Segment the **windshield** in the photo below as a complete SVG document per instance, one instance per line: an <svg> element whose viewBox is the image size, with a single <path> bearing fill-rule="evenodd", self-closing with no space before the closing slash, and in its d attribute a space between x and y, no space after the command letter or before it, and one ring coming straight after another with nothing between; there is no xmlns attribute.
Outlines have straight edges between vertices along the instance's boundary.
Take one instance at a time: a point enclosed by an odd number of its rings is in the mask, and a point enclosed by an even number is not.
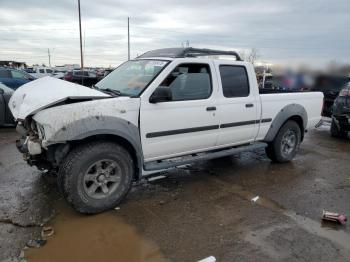
<svg viewBox="0 0 350 262"><path fill-rule="evenodd" d="M140 95L143 91L161 71L168 63L168 61L160 60L132 60L127 62L126 62L120 66L112 72L95 85L98 89L105 90L113 90L123 95L132 96L136 96Z"/></svg>

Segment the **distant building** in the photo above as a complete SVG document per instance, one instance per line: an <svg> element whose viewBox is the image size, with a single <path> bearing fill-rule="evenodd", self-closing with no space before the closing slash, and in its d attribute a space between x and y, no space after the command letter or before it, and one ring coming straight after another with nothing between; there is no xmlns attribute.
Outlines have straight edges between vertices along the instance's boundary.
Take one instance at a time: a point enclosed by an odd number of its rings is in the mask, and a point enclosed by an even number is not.
<svg viewBox="0 0 350 262"><path fill-rule="evenodd" d="M8 67L15 68L26 69L27 67L27 66L25 62L9 61L0 61L0 67Z"/></svg>

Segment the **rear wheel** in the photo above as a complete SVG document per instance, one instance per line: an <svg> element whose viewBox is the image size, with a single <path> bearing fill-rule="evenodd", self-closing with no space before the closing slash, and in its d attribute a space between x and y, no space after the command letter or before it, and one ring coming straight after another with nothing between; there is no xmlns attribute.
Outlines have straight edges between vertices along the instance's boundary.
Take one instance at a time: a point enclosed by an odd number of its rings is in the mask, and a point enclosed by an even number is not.
<svg viewBox="0 0 350 262"><path fill-rule="evenodd" d="M299 148L301 139L301 131L299 125L295 121L289 120L281 127L278 133L275 138L268 146L265 151L267 155L272 161L282 163L291 161L295 156Z"/></svg>
<svg viewBox="0 0 350 262"><path fill-rule="evenodd" d="M115 143L99 141L80 146L72 150L64 160L59 170L58 179L59 187L67 201L78 211L82 213L98 213L112 208L119 204L128 192L131 187L134 171L134 167L132 158L129 152L121 146Z"/></svg>

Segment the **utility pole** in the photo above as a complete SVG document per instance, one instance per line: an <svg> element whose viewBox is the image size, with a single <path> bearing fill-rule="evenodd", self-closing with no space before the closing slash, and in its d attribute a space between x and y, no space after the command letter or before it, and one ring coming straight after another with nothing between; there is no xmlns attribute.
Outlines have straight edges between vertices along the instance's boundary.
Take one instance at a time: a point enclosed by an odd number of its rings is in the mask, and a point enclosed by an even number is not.
<svg viewBox="0 0 350 262"><path fill-rule="evenodd" d="M79 20L79 24L80 40L80 49L81 63L81 67L82 71L84 67L83 59L83 55L82 42L82 37L81 22L81 13L80 4L80 0L78 0L78 4Z"/></svg>
<svg viewBox="0 0 350 262"><path fill-rule="evenodd" d="M129 22L129 18L128 16L127 23L128 37L128 60L130 60L130 29Z"/></svg>
<svg viewBox="0 0 350 262"><path fill-rule="evenodd" d="M50 50L48 47L48 53L49 63L49 67L51 67L51 59Z"/></svg>

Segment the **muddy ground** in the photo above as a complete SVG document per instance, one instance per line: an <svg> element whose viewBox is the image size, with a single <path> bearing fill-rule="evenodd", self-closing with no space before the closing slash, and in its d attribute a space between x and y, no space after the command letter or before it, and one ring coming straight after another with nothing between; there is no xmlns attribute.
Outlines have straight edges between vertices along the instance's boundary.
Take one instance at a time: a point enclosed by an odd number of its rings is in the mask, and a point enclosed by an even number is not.
<svg viewBox="0 0 350 262"><path fill-rule="evenodd" d="M77 214L62 200L56 189L54 178L26 165L14 145L16 135L13 129L0 129L0 260L61 261L194 261L213 256L219 261L350 261L350 227L320 222L322 210L336 211L350 215L350 141L331 138L326 127L308 133L295 160L288 164L272 164L261 151L247 153L172 170L166 173L167 178L135 184L132 191L118 209L98 215L88 216ZM43 225L52 226L55 232L41 248L29 248L21 252L28 240L39 238ZM256 203L252 203L251 198L260 196Z"/></svg>

